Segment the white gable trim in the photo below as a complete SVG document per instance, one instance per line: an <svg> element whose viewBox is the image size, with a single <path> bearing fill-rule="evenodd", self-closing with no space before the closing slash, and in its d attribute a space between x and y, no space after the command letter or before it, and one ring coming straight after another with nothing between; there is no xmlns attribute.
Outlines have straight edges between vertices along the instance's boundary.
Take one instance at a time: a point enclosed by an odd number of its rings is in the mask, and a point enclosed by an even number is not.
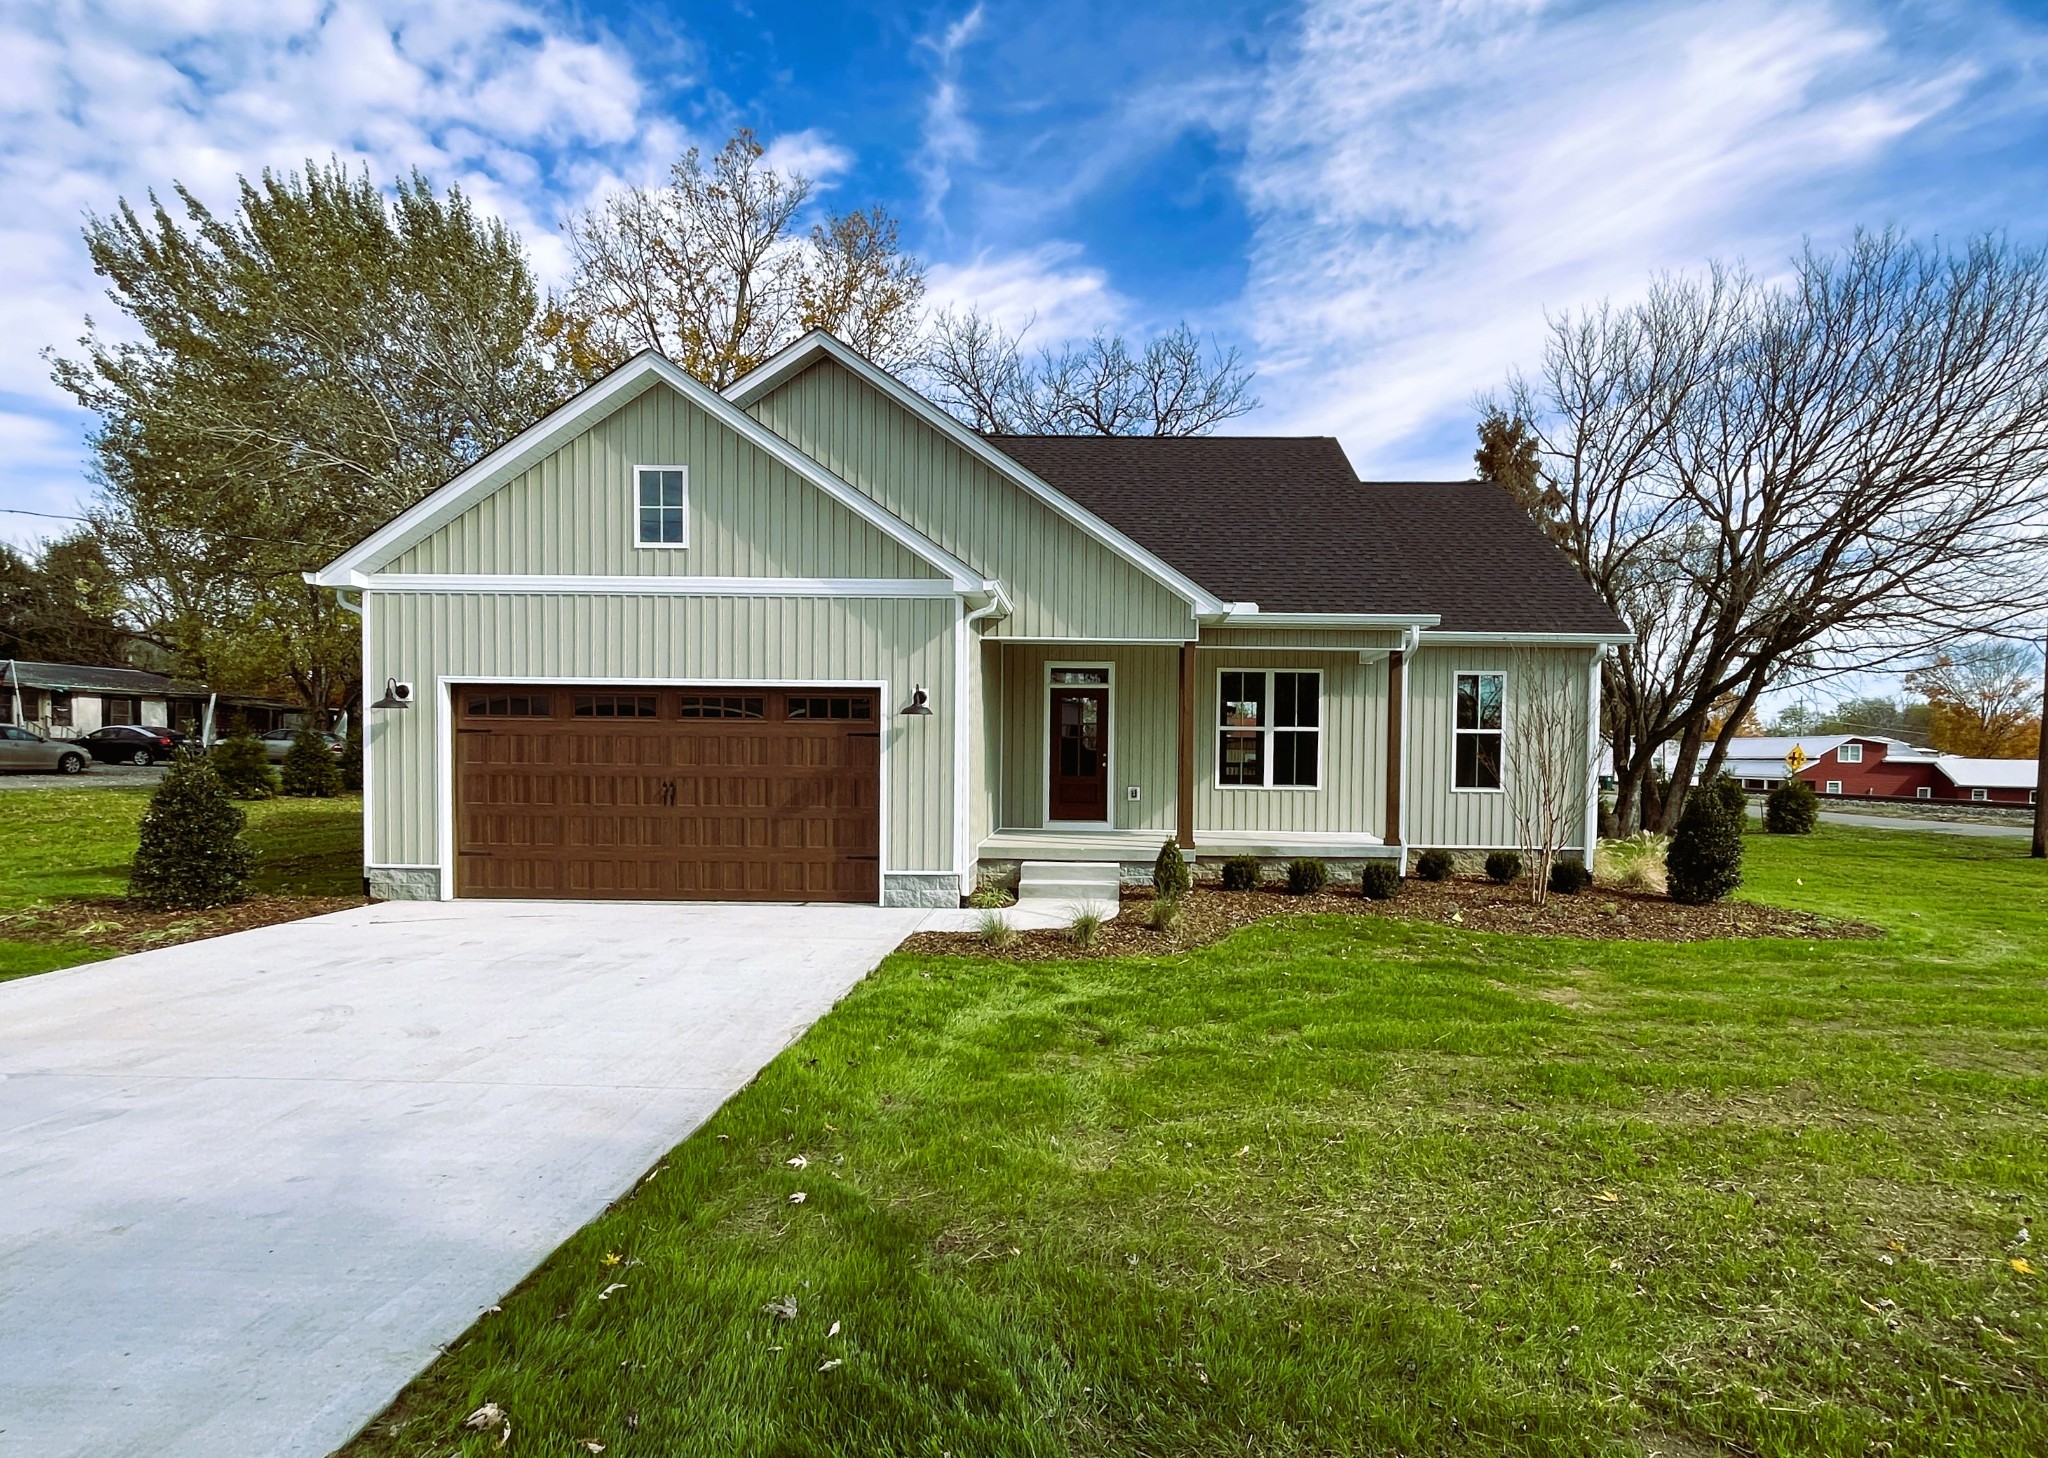
<svg viewBox="0 0 2048 1458"><path fill-rule="evenodd" d="M892 514L655 351L642 352L473 465L306 579L313 585L336 588L362 588L370 572L452 520L571 439L595 416L609 412L657 383L665 383L717 420L945 575L953 590L978 594L991 589L983 575Z"/></svg>
<svg viewBox="0 0 2048 1458"><path fill-rule="evenodd" d="M830 333L814 330L726 388L726 397L742 410L825 354L992 469L1020 486L1090 538L1127 560L1186 600L1198 618L1220 616L1231 606L993 446L917 392L876 367Z"/></svg>

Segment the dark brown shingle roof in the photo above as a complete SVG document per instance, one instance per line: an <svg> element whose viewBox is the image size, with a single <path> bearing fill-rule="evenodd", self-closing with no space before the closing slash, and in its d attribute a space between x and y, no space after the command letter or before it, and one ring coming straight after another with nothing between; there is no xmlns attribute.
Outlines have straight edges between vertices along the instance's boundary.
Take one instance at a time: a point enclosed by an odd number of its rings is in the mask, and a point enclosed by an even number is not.
<svg viewBox="0 0 2048 1458"><path fill-rule="evenodd" d="M1435 612L1444 631L1621 633L1622 624L1510 496L1489 483L1360 483L1336 439L1325 437L1116 437L988 436L990 443L1225 601L1252 601L1268 612Z"/></svg>

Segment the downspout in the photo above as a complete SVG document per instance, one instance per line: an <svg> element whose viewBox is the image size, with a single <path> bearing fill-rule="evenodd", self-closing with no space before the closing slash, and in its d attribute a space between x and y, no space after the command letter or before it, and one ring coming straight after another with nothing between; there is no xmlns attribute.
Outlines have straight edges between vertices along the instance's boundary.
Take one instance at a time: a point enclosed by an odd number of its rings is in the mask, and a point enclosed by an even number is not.
<svg viewBox="0 0 2048 1458"><path fill-rule="evenodd" d="M961 895L965 897L973 893L978 870L978 847L970 847L972 777L968 771L972 753L971 735L975 727L967 719L970 647L978 650L979 639L973 625L1008 616L1014 607L1000 581L991 580L982 584L990 599L980 607L965 612L957 619L954 705L955 723L955 797L954 834Z"/></svg>

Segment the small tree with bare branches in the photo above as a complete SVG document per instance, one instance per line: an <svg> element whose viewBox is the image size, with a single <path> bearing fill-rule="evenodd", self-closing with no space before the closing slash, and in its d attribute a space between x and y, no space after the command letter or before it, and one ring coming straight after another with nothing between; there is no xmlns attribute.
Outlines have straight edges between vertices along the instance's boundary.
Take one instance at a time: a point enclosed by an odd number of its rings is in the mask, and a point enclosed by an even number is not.
<svg viewBox="0 0 2048 1458"><path fill-rule="evenodd" d="M1589 796L1597 792L1598 738L1588 730L1584 659L1567 670L1555 654L1521 648L1509 656L1503 782L1522 846L1537 858L1530 884L1532 898L1539 906L1547 902L1552 867L1565 849L1582 844Z"/></svg>

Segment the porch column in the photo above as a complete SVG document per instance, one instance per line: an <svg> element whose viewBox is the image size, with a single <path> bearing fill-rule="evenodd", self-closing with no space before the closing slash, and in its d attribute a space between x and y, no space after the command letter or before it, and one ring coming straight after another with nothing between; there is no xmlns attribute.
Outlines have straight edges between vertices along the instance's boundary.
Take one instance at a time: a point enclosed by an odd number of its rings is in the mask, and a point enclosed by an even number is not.
<svg viewBox="0 0 2048 1458"><path fill-rule="evenodd" d="M1180 659L1178 726L1179 732L1177 794L1177 843L1191 854L1195 847L1196 725L1196 664L1197 642L1183 642Z"/></svg>
<svg viewBox="0 0 2048 1458"><path fill-rule="evenodd" d="M1395 649L1388 658L1388 717L1385 803L1386 807L1384 841L1391 846L1403 842L1402 801L1403 709L1405 697L1405 668L1403 652Z"/></svg>

